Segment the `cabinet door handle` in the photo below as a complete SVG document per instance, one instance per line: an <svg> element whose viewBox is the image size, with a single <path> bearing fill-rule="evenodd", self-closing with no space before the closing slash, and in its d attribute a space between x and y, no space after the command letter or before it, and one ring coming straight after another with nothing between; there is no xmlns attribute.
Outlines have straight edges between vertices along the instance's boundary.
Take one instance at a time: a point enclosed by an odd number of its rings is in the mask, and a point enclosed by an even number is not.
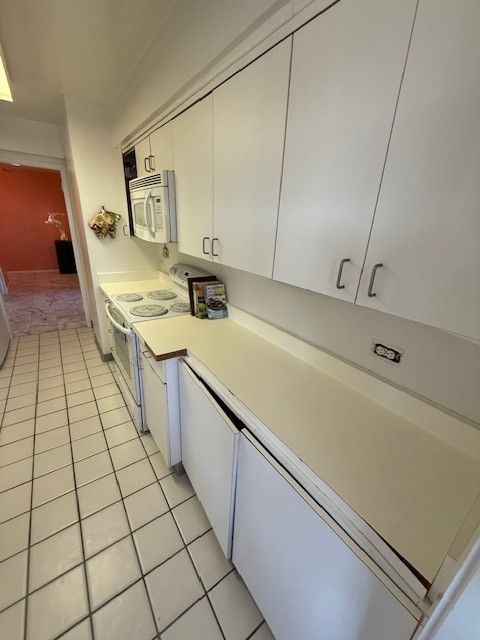
<svg viewBox="0 0 480 640"><path fill-rule="evenodd" d="M205 242L208 240L210 240L210 237L206 236L207 237L203 237L202 242L202 250L203 254L208 255L209 255L209 250L208 252L205 248Z"/></svg>
<svg viewBox="0 0 480 640"><path fill-rule="evenodd" d="M382 264L384 263L376 263L373 267L371 274L367 293L368 297L374 297L377 295L374 291L373 293L373 288L377 270L385 265Z"/></svg>
<svg viewBox="0 0 480 640"><path fill-rule="evenodd" d="M341 283L342 276L343 270L345 264L351 261L351 259L349 258L345 258L341 260L338 271L336 283L336 288L339 289L344 289L345 285Z"/></svg>
<svg viewBox="0 0 480 640"><path fill-rule="evenodd" d="M219 256L219 254L214 252L214 245L215 241L219 243L219 241L218 237L214 237L213 239L212 237L212 244L211 248L212 256L217 257Z"/></svg>
<svg viewBox="0 0 480 640"><path fill-rule="evenodd" d="M149 157L148 155L148 163L151 171L154 171L155 169L155 159L154 155L150 155Z"/></svg>
<svg viewBox="0 0 480 640"><path fill-rule="evenodd" d="M146 172L150 172L151 171L149 161L149 157L145 157L144 160L144 165Z"/></svg>

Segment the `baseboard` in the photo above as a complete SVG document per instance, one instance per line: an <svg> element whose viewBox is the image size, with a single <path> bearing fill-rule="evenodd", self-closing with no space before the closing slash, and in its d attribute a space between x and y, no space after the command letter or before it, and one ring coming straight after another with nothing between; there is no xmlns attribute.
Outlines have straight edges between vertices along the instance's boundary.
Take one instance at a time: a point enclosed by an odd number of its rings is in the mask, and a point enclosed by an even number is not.
<svg viewBox="0 0 480 640"><path fill-rule="evenodd" d="M11 274L14 275L20 274L37 273L59 273L59 269L40 269L36 270L20 270L16 271L12 270L5 272L9 275Z"/></svg>

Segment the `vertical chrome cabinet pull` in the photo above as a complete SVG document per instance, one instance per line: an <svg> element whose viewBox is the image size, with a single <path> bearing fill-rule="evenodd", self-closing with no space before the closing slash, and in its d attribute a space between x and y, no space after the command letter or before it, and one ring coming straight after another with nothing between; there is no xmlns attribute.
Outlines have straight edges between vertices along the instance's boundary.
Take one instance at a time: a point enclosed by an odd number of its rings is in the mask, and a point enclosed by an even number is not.
<svg viewBox="0 0 480 640"><path fill-rule="evenodd" d="M212 256L217 257L219 256L219 254L214 252L214 245L215 241L219 242L219 241L218 237L214 237L213 239L212 237Z"/></svg>
<svg viewBox="0 0 480 640"><path fill-rule="evenodd" d="M209 255L209 251L205 250L205 242L208 240L210 240L210 237L206 236L202 238L202 250L203 254L208 255Z"/></svg>
<svg viewBox="0 0 480 640"><path fill-rule="evenodd" d="M149 157L148 155L148 163L151 171L154 171L155 169L155 159L154 155L150 155Z"/></svg>
<svg viewBox="0 0 480 640"><path fill-rule="evenodd" d="M336 288L339 289L344 289L345 285L341 283L342 276L343 270L345 264L351 261L351 259L349 258L345 258L341 260L338 271L336 284Z"/></svg>
<svg viewBox="0 0 480 640"><path fill-rule="evenodd" d="M374 291L373 293L373 288L377 270L385 265L382 264L384 263L376 263L373 267L371 274L367 293L368 297L374 297L377 295Z"/></svg>
<svg viewBox="0 0 480 640"><path fill-rule="evenodd" d="M151 171L149 161L149 157L145 157L144 160L144 165L146 172L150 172ZM148 167L147 165L148 162Z"/></svg>

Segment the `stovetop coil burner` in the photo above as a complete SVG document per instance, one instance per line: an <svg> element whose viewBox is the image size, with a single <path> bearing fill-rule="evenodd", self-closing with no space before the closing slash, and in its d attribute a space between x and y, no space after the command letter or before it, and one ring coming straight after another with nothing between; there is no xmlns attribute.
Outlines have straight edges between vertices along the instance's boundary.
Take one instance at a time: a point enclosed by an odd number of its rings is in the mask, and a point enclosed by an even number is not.
<svg viewBox="0 0 480 640"><path fill-rule="evenodd" d="M151 299L158 300L168 300L176 298L177 296L175 293L169 290L157 290L147 293L147 297Z"/></svg>
<svg viewBox="0 0 480 640"><path fill-rule="evenodd" d="M122 294L117 296L116 299L120 301L127 302L135 302L139 301L143 299L143 296L139 294L133 293L125 293L127 294Z"/></svg>
<svg viewBox="0 0 480 640"><path fill-rule="evenodd" d="M148 304L140 305L131 308L129 312L133 315L141 317L155 317L164 315L168 313L168 309L164 305Z"/></svg>
<svg viewBox="0 0 480 640"><path fill-rule="evenodd" d="M176 302L170 306L170 311L179 313L183 313L190 312L190 306L188 303L180 302Z"/></svg>

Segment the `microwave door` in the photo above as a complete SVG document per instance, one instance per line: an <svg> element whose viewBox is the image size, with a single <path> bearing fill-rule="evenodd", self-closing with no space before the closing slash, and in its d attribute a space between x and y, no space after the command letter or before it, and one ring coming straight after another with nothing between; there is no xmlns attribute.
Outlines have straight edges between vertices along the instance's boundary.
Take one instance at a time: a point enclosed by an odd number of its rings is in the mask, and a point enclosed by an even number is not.
<svg viewBox="0 0 480 640"><path fill-rule="evenodd" d="M145 199L143 198L134 197L132 200L132 209L134 221L134 225L138 227L143 229L147 228L147 224L145 204Z"/></svg>

